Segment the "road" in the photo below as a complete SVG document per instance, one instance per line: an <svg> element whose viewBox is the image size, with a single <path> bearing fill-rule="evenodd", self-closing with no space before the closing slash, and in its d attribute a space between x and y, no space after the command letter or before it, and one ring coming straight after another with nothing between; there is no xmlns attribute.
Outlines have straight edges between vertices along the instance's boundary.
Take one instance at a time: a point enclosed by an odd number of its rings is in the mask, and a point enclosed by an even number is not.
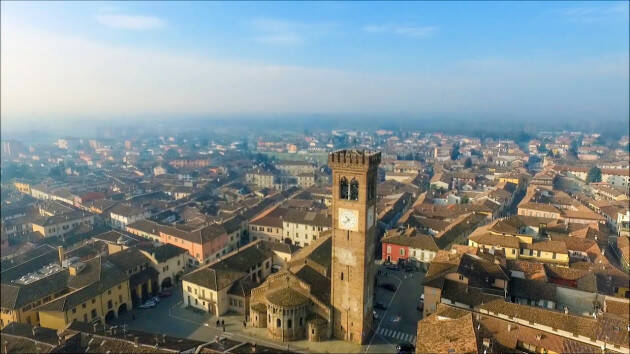
<svg viewBox="0 0 630 354"><path fill-rule="evenodd" d="M377 310L380 322L376 325L375 334L366 349L365 353L395 352L395 345L406 342L415 344L418 322L422 317L421 311L416 310L423 288L421 284L425 273L421 272L409 272L388 270L380 265L381 275L377 277L379 284L391 283L397 286L397 291L393 292L377 287L375 302L383 303L387 310Z"/></svg>

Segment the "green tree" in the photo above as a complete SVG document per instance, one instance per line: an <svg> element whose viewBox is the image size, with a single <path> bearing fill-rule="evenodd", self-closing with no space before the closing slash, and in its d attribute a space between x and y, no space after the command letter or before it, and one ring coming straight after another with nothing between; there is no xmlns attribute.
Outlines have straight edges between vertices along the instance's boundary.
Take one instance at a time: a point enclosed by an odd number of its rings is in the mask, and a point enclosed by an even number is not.
<svg viewBox="0 0 630 354"><path fill-rule="evenodd" d="M472 160L469 156L468 159L467 157L464 163L464 168L471 168L473 164L472 165Z"/></svg>
<svg viewBox="0 0 630 354"><path fill-rule="evenodd" d="M598 167L594 166L588 171L587 176L587 180L586 178L587 183L597 182L601 182L602 180L602 173L600 169Z"/></svg>

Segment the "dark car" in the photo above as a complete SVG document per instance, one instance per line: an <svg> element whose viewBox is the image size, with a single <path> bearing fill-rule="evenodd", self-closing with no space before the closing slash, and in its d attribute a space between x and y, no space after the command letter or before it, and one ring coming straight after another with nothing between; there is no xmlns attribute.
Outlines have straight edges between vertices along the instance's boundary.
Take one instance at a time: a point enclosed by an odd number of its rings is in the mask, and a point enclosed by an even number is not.
<svg viewBox="0 0 630 354"><path fill-rule="evenodd" d="M396 349L398 354L409 353L414 353L415 351L415 346L409 343L402 343L398 345L397 345Z"/></svg>
<svg viewBox="0 0 630 354"><path fill-rule="evenodd" d="M377 302L373 305L374 309L384 310L386 309L385 305L381 304L383 303Z"/></svg>
<svg viewBox="0 0 630 354"><path fill-rule="evenodd" d="M389 283L385 283L380 285L381 288L394 292L397 290L396 286L393 284Z"/></svg>

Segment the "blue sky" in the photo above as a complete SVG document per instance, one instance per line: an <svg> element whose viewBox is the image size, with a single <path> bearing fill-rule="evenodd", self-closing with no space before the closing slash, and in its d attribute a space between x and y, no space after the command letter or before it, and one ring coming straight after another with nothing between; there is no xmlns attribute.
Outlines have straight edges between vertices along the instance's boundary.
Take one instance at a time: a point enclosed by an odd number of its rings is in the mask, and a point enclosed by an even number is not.
<svg viewBox="0 0 630 354"><path fill-rule="evenodd" d="M148 116L155 114L357 113L404 114L423 116L439 113L449 115L582 118L595 117L621 119L628 118L628 2L487 2L269 2L2 2L2 50L2 116L8 119L56 119L73 116L98 117Z"/></svg>

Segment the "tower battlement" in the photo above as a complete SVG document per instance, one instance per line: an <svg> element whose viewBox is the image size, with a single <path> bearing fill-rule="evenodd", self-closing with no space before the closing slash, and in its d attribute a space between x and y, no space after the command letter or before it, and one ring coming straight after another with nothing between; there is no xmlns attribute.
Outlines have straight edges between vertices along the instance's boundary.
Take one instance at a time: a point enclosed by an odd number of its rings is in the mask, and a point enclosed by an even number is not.
<svg viewBox="0 0 630 354"><path fill-rule="evenodd" d="M328 158L328 164L331 168L340 167L353 167L353 166L365 168L377 167L381 161L381 153L366 150L346 149L339 150L329 153Z"/></svg>

